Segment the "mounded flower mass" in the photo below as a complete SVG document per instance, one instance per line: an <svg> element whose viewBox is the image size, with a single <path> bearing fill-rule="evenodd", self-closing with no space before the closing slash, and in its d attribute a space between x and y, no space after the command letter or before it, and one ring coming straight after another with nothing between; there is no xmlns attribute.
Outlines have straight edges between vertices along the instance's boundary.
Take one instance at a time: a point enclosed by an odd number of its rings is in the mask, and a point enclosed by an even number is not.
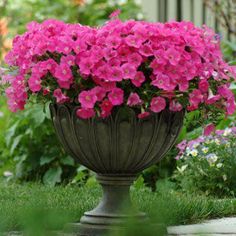
<svg viewBox="0 0 236 236"><path fill-rule="evenodd" d="M40 24L35 22L30 23L25 34L14 37L13 48L6 57L6 61L13 69L17 69L17 75L5 75L4 81L8 84L6 91L9 107L13 112L24 109L25 104L33 97L45 101L52 101L60 104L67 103L78 105L77 115L81 118L85 119L97 116L104 118L110 115L116 106L130 106L136 111L139 118L144 118L152 112L157 113L167 108L175 112L184 109L191 111L200 109L207 114L221 111L226 114L233 114L235 110L235 98L229 87L236 73L235 68L230 66L224 61L220 48L220 38L210 29L205 26L201 28L195 26L190 22L151 23L131 20L124 22L118 19L112 19L101 27L96 28L74 24L68 24L55 20L48 20Z"/></svg>

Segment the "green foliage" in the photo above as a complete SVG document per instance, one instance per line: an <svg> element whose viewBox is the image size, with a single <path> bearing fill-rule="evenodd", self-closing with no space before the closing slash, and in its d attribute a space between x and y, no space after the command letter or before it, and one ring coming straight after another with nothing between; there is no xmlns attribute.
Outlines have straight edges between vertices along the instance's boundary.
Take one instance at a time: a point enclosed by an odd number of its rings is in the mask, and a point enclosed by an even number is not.
<svg viewBox="0 0 236 236"><path fill-rule="evenodd" d="M222 135L211 136L200 141L193 141L191 145L187 146L186 150L181 158L177 163L177 169L175 172L173 179L176 180L179 186L182 190L186 192L197 193L202 193L207 195L211 195L219 197L226 196L235 196L236 192L236 175L235 171L236 165L236 138L235 134L231 133L231 129L226 129Z"/></svg>
<svg viewBox="0 0 236 236"><path fill-rule="evenodd" d="M132 19L139 19L139 20L143 18L143 16L141 12L140 7L138 4L136 4L134 0L128 0L124 1L116 0L99 0L93 1L95 0L89 2L92 2L87 4L86 4L78 8L78 22L88 25L101 25L105 23L109 17L109 16L113 11L117 9L121 9L121 13L119 17L119 18L123 20ZM90 13L92 12L93 14Z"/></svg>
<svg viewBox="0 0 236 236"><path fill-rule="evenodd" d="M5 135L5 139L6 147L9 151L8 158L13 157L16 163L15 178L22 180L43 180L44 184L54 185L67 179L67 181L73 177L76 173L76 166L72 158L65 153L59 144L51 121L48 108L48 104L44 106L35 104L30 106L24 111L17 114L12 118Z"/></svg>

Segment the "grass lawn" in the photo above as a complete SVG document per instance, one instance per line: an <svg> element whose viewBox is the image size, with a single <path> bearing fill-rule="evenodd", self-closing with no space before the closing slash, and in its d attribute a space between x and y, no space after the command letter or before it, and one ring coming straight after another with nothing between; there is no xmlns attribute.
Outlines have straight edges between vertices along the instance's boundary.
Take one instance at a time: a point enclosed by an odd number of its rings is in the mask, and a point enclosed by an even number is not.
<svg viewBox="0 0 236 236"><path fill-rule="evenodd" d="M7 185L0 182L0 231L17 230L27 227L39 228L43 226L48 225L56 229L60 228L66 222L74 222L79 220L84 211L91 209L97 204L102 190L96 185L92 187L84 187L80 188L75 186L71 186L63 187L64 186L52 187L45 186L38 184L27 184L21 185L15 184ZM172 225L198 222L205 219L236 215L236 199L231 199L219 200L211 198L180 194L175 192L167 191L163 193L153 193L146 189L132 189L132 197L135 204L141 210L146 212L157 222L167 225Z"/></svg>

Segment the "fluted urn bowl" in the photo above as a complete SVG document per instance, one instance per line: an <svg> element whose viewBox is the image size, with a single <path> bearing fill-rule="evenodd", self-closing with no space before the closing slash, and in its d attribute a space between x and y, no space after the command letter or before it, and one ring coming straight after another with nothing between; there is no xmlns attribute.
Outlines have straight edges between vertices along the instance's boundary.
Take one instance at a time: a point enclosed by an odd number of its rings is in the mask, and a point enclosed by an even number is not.
<svg viewBox="0 0 236 236"><path fill-rule="evenodd" d="M86 120L78 118L75 113L78 107L70 105L62 105L50 104L51 114L56 133L66 152L73 157L76 161L97 173L97 179L103 188L103 197L98 207L91 211L85 213L81 220L82 235L95 235L105 230L114 226L122 224L130 215L124 213L121 209L124 204L127 206L131 205L129 194L129 188L138 173L161 160L163 157L175 143L182 126L184 117L184 111L176 112L172 112L167 109L159 113L153 113L148 117L141 119L137 118L137 115L133 109L125 107L121 107L114 111L112 115L105 119L99 118L94 118ZM145 218L143 213L136 212L131 215L141 219Z"/></svg>

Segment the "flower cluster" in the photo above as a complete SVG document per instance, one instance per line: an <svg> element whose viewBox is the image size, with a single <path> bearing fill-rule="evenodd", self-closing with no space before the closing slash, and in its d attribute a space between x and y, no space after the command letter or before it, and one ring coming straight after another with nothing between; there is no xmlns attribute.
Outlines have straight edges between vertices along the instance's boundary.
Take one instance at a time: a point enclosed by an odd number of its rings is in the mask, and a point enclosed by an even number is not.
<svg viewBox="0 0 236 236"><path fill-rule="evenodd" d="M224 146L229 147L231 139L232 138L236 139L236 127L230 127L232 128L227 128L223 130L216 130L215 133L207 136L205 135L200 136L196 139L190 141L184 140L176 146L179 150L179 152L176 158L177 160L185 158L192 156L193 157L201 157L205 156L211 163L211 158L207 158L212 156L216 157L215 153L210 153L209 155L209 150L210 150L209 146L215 145L220 146Z"/></svg>
<svg viewBox="0 0 236 236"><path fill-rule="evenodd" d="M26 33L20 36L16 36L13 43L13 48L6 57L7 64L16 69L18 74L14 77L8 76L9 87L5 90L11 111L23 109L26 102L33 96L45 100L60 103L71 103L78 106L77 116L86 119L97 115L104 118L110 115L115 106L128 106L134 108L140 118L146 117L152 112L158 113L167 108L175 112L184 109L191 111L202 108L208 112L215 108L228 114L232 114L235 109L235 101L234 96L229 87L232 80L235 75L235 69L224 62L220 49L218 36L210 29L205 26L201 28L195 26L190 22L151 23L131 20L123 22L117 18L113 18L103 26L98 28L89 27L78 24L68 24L55 20L47 20L41 24L33 22L28 25Z"/></svg>
<svg viewBox="0 0 236 236"><path fill-rule="evenodd" d="M236 126L216 131L214 135L205 136L203 135L194 140L188 141L184 140L177 146L179 149L179 153L177 157L177 169L175 172L174 177L180 185L182 189L195 192L203 192L209 194L222 196L224 195L236 195L235 175L236 161Z"/></svg>

